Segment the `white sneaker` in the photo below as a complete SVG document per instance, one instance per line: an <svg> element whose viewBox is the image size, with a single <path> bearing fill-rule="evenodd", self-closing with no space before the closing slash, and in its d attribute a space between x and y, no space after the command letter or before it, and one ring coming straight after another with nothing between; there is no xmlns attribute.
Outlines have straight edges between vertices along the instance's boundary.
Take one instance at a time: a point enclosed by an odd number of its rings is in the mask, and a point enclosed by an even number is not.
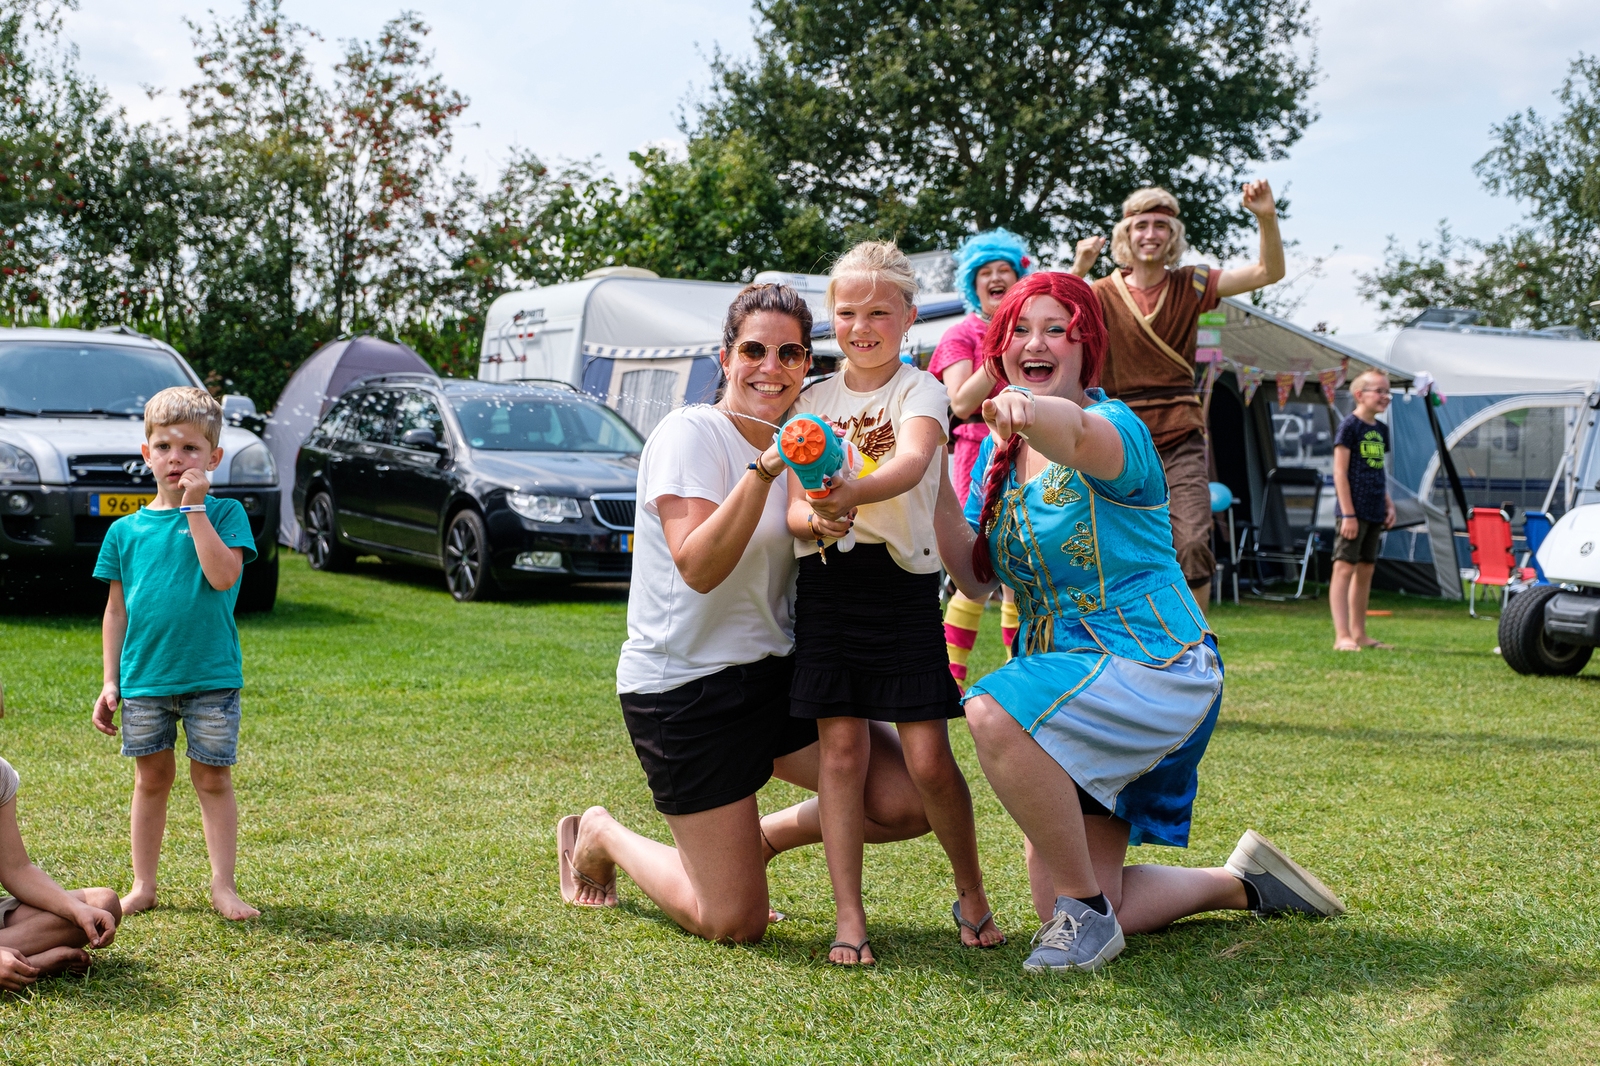
<svg viewBox="0 0 1600 1066"><path fill-rule="evenodd" d="M1224 867L1227 871L1250 886L1255 892L1257 903L1254 913L1261 915L1294 912L1326 917L1331 917L1344 913L1346 908L1340 899L1313 875L1290 859L1286 854L1254 830L1246 830Z"/></svg>

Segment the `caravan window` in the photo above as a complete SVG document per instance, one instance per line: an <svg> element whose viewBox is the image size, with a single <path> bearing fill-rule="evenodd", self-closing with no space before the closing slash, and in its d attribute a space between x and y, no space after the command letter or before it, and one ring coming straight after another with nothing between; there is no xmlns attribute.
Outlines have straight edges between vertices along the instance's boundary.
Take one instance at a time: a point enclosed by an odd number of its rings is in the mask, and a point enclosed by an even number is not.
<svg viewBox="0 0 1600 1066"><path fill-rule="evenodd" d="M1567 438L1570 407L1530 407L1508 411L1492 417L1463 434L1450 449L1469 506L1497 507L1508 501L1516 506L1518 522L1523 511L1541 509L1561 459ZM1442 507L1450 486L1442 469L1435 473L1431 496L1433 503ZM1565 500L1559 490L1552 499L1552 510L1559 512Z"/></svg>
<svg viewBox="0 0 1600 1066"><path fill-rule="evenodd" d="M1325 486L1319 497L1310 487L1292 486L1282 488L1288 520L1292 526L1300 527L1313 522L1311 509L1314 499L1319 503L1318 524L1332 521L1334 497L1331 487L1333 464L1333 440L1340 415L1338 411L1323 403L1290 402L1279 408L1275 398L1269 401L1277 466L1315 469L1323 478Z"/></svg>
<svg viewBox="0 0 1600 1066"><path fill-rule="evenodd" d="M476 449L511 451L569 451L638 454L643 442L626 423L611 410L586 400L550 400L508 396L489 398L455 399L454 405L466 442Z"/></svg>

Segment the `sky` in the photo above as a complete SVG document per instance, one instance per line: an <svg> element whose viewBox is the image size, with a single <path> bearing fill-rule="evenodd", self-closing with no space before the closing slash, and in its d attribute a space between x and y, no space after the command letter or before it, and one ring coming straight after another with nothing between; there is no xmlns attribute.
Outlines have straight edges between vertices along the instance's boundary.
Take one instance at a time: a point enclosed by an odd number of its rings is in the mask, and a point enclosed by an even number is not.
<svg viewBox="0 0 1600 1066"><path fill-rule="evenodd" d="M1291 278L1315 256L1327 256L1323 277L1301 282L1295 321L1351 334L1377 328L1378 311L1358 297L1356 275L1380 265L1390 236L1409 247L1431 236L1444 217L1458 236L1492 238L1522 217L1521 205L1483 191L1471 167L1491 145L1491 126L1528 107L1551 116L1567 65L1581 52L1600 53L1600 2L1574 0L1311 0L1321 78L1311 99L1320 116L1286 159L1263 164L1257 172L1292 202L1283 233L1299 242L1290 255ZM458 164L483 178L491 175L515 145L548 159L598 157L606 167L626 177L630 152L655 143L681 144L680 115L710 85L709 58L718 51L737 57L751 53L753 7L748 0L599 0L560 4L541 0L403 0L432 26L437 69L472 101L457 139ZM206 21L212 8L227 14L239 9L222 0L84 0L65 19L65 36L79 47L81 64L135 120L181 115L177 90L195 79L187 19ZM384 20L401 9L344 0L284 0L286 13L322 33L324 68L334 62L341 39L375 36Z"/></svg>

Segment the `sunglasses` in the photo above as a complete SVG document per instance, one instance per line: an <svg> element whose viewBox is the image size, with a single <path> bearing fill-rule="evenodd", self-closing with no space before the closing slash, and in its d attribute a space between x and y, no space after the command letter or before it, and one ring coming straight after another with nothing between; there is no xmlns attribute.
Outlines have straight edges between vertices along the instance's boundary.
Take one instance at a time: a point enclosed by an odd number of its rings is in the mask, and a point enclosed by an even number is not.
<svg viewBox="0 0 1600 1066"><path fill-rule="evenodd" d="M802 344L794 342L774 346L751 340L739 344L736 349L737 353L748 365L759 365L764 361L768 352L775 348L780 365L787 369L796 369L804 365L810 356L809 350Z"/></svg>

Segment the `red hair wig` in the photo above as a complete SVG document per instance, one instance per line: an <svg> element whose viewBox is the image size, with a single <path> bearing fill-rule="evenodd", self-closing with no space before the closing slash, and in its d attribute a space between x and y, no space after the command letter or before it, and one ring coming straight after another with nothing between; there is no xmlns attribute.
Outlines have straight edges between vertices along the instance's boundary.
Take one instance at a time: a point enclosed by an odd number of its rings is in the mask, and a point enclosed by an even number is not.
<svg viewBox="0 0 1600 1066"><path fill-rule="evenodd" d="M1085 389L1096 384L1104 363L1108 341L1100 300L1089 285L1076 275L1057 271L1043 271L1024 278L1007 291L988 328L982 344L982 364L997 381L1009 383L1002 358L1009 346L1026 302L1037 296L1050 296L1069 312L1068 337L1076 333L1083 345L1078 384ZM977 538L973 547L973 567L979 580L993 580L994 572L987 538L1022 440L1014 433L1004 445L998 446L992 454L985 478L983 504Z"/></svg>

